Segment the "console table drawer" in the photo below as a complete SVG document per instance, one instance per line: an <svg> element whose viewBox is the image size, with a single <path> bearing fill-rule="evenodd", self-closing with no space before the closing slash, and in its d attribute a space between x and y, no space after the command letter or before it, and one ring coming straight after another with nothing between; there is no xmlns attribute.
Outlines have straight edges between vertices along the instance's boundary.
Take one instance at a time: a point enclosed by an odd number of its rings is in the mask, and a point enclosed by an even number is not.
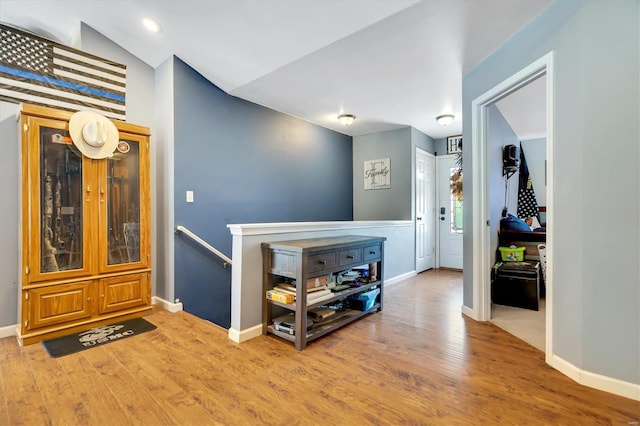
<svg viewBox="0 0 640 426"><path fill-rule="evenodd" d="M335 237L324 237L286 241L266 242L261 243L263 258L263 313L262 330L264 334L270 333L295 344L296 350L303 350L308 342L319 338L364 316L383 309L384 285L382 275L385 237L347 235ZM274 289L278 289L284 278L290 283L292 278L297 284L296 291L297 295L304 294L305 287L315 282L314 278L326 282L330 279L339 279L347 270L364 264L365 254L370 268L380 274L375 278L363 277L356 287L325 295L319 300L303 296L294 303L287 304L264 296ZM309 328L310 323L307 318L309 308L313 309L323 304L332 304L336 311L332 321ZM350 307L351 299L362 296L370 302L374 301L369 295L375 291L375 304Z"/></svg>
<svg viewBox="0 0 640 426"><path fill-rule="evenodd" d="M334 268L336 265L336 251L322 253L309 256L308 269L308 273L312 273L322 271L328 269Z"/></svg>
<svg viewBox="0 0 640 426"><path fill-rule="evenodd" d="M364 247L364 261L366 261L379 258L381 254L381 245L377 244L378 245L367 246L369 247Z"/></svg>
<svg viewBox="0 0 640 426"><path fill-rule="evenodd" d="M272 273L295 278L298 271L297 254L289 251L273 250L270 257L268 258L269 262L268 267Z"/></svg>
<svg viewBox="0 0 640 426"><path fill-rule="evenodd" d="M343 250L339 252L339 264L340 266L352 264L358 262L362 262L362 257L363 255L362 248L357 248L355 249Z"/></svg>

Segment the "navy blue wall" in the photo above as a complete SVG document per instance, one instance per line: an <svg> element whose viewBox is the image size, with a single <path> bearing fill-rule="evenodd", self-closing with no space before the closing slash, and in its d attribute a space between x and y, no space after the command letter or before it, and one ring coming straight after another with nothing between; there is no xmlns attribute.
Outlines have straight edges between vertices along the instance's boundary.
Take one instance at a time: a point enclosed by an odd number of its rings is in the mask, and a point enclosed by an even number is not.
<svg viewBox="0 0 640 426"><path fill-rule="evenodd" d="M232 238L226 224L234 223L353 220L352 187L352 138L226 94L177 58L174 62L175 224L185 226L231 258ZM186 311L225 327L230 327L230 294L231 270L223 269L219 260L180 235L175 244L175 294L183 303ZM194 191L195 203L186 203L186 190Z"/></svg>

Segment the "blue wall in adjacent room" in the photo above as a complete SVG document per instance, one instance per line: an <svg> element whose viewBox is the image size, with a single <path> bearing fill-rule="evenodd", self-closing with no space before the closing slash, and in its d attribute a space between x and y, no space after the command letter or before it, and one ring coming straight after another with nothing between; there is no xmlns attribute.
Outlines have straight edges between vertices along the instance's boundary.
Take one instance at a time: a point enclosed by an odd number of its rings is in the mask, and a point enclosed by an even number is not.
<svg viewBox="0 0 640 426"><path fill-rule="evenodd" d="M174 151L175 225L185 226L230 257L232 250L232 238L226 224L242 223L353 220L352 186L352 138L226 94L176 57L174 63ZM225 327L230 326L230 294L231 270L223 268L216 257L200 249L186 237L180 236L175 240L175 296L183 302L186 311ZM194 191L194 203L186 203L186 190Z"/></svg>
<svg viewBox="0 0 640 426"><path fill-rule="evenodd" d="M491 265L496 261L496 253L498 245L498 233L500 221L502 217L502 210L505 206L509 213L515 216L517 212L517 203L519 183L519 176L517 172L509 178L506 187L503 172L503 150L505 146L511 144L519 146L520 142L517 136L498 108L494 104L488 107L488 120L486 155L486 175L488 191L488 201L490 224L490 236L491 240L490 249ZM508 195L505 197L505 190Z"/></svg>

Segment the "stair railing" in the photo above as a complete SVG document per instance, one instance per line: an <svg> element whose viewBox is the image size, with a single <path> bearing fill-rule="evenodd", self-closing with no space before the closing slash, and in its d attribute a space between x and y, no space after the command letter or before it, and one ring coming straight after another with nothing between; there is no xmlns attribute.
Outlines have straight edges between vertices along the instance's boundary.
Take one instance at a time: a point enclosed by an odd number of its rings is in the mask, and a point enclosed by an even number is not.
<svg viewBox="0 0 640 426"><path fill-rule="evenodd" d="M223 266L226 270L227 265L232 265L232 260L223 253L218 250L214 247L209 244L187 228L180 225L176 227L175 234L183 233L217 256L224 261Z"/></svg>

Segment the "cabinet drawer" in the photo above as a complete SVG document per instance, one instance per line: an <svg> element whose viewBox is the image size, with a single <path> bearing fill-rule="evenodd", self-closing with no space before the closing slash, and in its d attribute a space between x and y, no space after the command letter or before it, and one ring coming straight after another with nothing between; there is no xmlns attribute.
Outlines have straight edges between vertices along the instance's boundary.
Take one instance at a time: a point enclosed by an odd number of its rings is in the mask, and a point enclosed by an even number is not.
<svg viewBox="0 0 640 426"><path fill-rule="evenodd" d="M25 295L28 306L28 319L29 321L27 329L34 329L87 318L92 316L92 302L93 296L92 291L91 280L82 282L45 287L29 290Z"/></svg>
<svg viewBox="0 0 640 426"><path fill-rule="evenodd" d="M99 312L100 314L122 310L138 306L147 304L149 300L149 282L147 272L140 274L134 274L102 279L99 282Z"/></svg>
<svg viewBox="0 0 640 426"><path fill-rule="evenodd" d="M273 250L268 258L270 261L269 268L272 273L295 278L297 273L297 254L293 252Z"/></svg>
<svg viewBox="0 0 640 426"><path fill-rule="evenodd" d="M339 252L339 266L347 265L355 263L362 262L363 253L362 248L343 250Z"/></svg>
<svg viewBox="0 0 640 426"><path fill-rule="evenodd" d="M336 251L331 251L333 252L328 252L309 256L308 269L308 273L312 273L322 271L328 269L334 268L336 265Z"/></svg>
<svg viewBox="0 0 640 426"><path fill-rule="evenodd" d="M380 258L381 254L381 247L380 243L375 245L369 246L368 247L364 247L364 261L368 261L368 260Z"/></svg>

